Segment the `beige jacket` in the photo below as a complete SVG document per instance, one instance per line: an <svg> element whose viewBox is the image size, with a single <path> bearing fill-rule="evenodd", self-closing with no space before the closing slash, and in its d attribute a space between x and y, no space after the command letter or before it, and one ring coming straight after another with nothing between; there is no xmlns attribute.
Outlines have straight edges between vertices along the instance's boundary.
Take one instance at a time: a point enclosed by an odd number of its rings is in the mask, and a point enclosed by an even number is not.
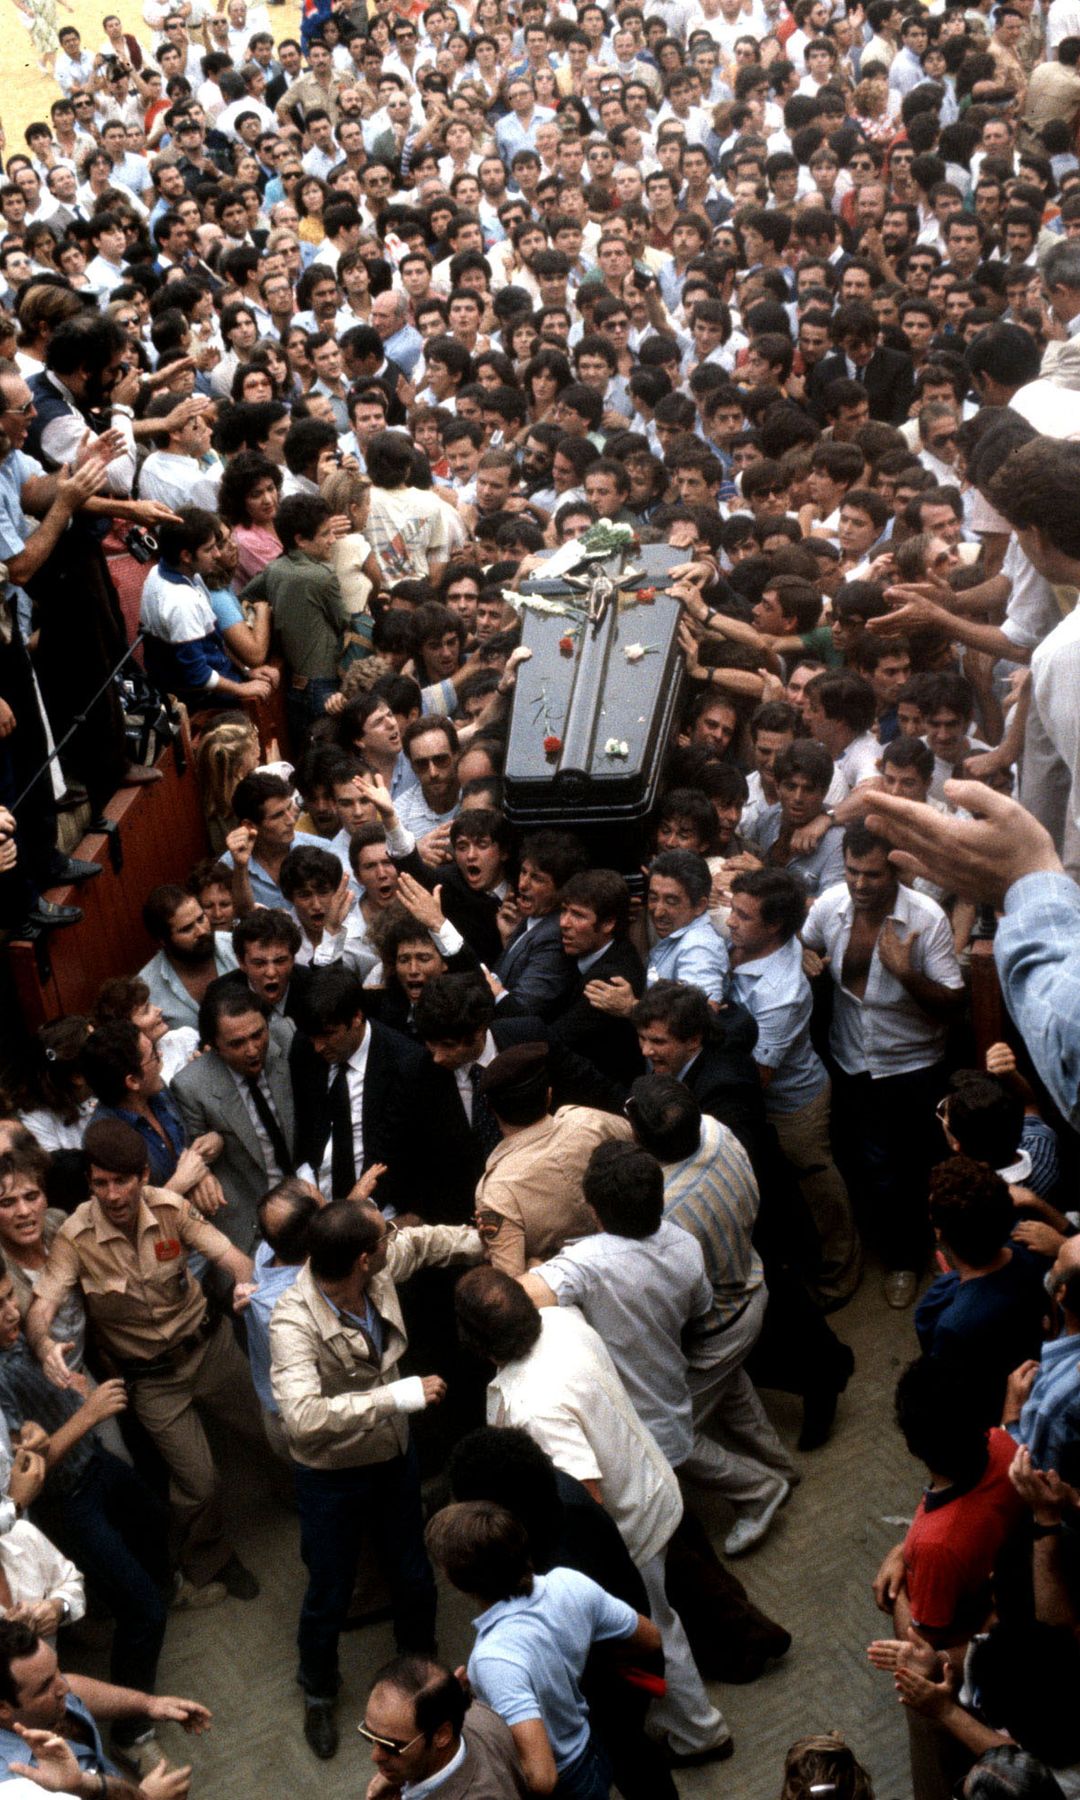
<svg viewBox="0 0 1080 1800"><path fill-rule="evenodd" d="M325 1298L305 1264L295 1282L277 1302L270 1323L271 1383L292 1458L307 1467L331 1469L385 1461L403 1453L407 1443L407 1411L417 1409L389 1388L400 1379L399 1362L408 1345L396 1285L420 1268L482 1261L482 1242L472 1226L422 1226L402 1230L389 1242L386 1267L372 1279L368 1296L384 1323L382 1355L377 1361L363 1332L349 1327Z"/></svg>

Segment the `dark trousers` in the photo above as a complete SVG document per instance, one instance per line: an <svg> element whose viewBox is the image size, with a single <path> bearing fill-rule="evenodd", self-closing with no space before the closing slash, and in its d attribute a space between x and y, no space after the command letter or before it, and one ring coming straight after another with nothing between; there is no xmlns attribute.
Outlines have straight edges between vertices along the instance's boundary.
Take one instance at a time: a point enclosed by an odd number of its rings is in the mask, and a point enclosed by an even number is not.
<svg viewBox="0 0 1080 1800"><path fill-rule="evenodd" d="M928 1182L930 1168L948 1152L934 1112L946 1084L943 1062L908 1073L873 1080L868 1074L851 1076L838 1069L834 1075L833 1137L838 1161L842 1166L866 1236L877 1244L887 1268L922 1271L929 1247Z"/></svg>
<svg viewBox="0 0 1080 1800"><path fill-rule="evenodd" d="M293 1464L300 1520L301 1553L309 1578L298 1624L300 1682L311 1699L332 1700L339 1687L338 1637L348 1615L362 1536L370 1528L392 1595L395 1635L398 1651L433 1652L435 1643L436 1587L423 1542L423 1519L417 1458L411 1441L405 1454L389 1461L333 1470L320 1470Z"/></svg>
<svg viewBox="0 0 1080 1800"><path fill-rule="evenodd" d="M56 850L56 815L49 771L43 768L49 749L36 698L30 659L17 631L10 644L0 644L0 694L15 715L15 729L0 741L0 803L11 809L34 776L43 771L17 808L17 832L18 862L14 870L0 874L0 928L19 928L33 900L50 882Z"/></svg>
<svg viewBox="0 0 1080 1800"><path fill-rule="evenodd" d="M576 1760L561 1771L554 1792L557 1800L609 1800L612 1777L611 1767L604 1749L591 1737L586 1749Z"/></svg>
<svg viewBox="0 0 1080 1800"><path fill-rule="evenodd" d="M110 1680L117 1685L153 1693L167 1619L168 1557L168 1517L166 1507L131 1468L109 1452L99 1449L84 1481L74 1493L65 1496L49 1509L49 1524L94 1591L116 1620L110 1659ZM123 1720L121 1741L130 1741L148 1726L144 1720Z"/></svg>
<svg viewBox="0 0 1080 1800"><path fill-rule="evenodd" d="M340 689L336 678L310 677L302 690L289 685L286 689L286 712L293 756L298 757L306 746L311 729L316 720L324 715L325 701Z"/></svg>

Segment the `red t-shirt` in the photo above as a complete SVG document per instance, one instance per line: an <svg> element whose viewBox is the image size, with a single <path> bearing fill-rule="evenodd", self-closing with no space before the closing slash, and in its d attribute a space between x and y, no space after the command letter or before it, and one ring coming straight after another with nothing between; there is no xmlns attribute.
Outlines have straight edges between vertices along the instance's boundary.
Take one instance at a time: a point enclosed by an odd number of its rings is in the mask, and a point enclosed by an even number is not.
<svg viewBox="0 0 1080 1800"><path fill-rule="evenodd" d="M980 1481L971 1489L955 1496L948 1490L923 1495L904 1544L907 1589L915 1626L938 1631L975 1629L985 1614L989 1583L1003 1545L1023 1515L1024 1507L1007 1476L1016 1447L1008 1432L995 1428L988 1435L988 1464Z"/></svg>

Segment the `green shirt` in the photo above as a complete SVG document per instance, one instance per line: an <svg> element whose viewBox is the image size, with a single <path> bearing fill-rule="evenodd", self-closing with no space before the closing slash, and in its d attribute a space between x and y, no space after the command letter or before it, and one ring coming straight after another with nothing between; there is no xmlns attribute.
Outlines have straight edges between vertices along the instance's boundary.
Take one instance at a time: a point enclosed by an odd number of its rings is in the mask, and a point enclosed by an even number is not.
<svg viewBox="0 0 1080 1800"><path fill-rule="evenodd" d="M801 642L808 655L825 663L827 668L841 668L846 666L845 656L834 647L831 630L828 626L818 626L807 632L798 634Z"/></svg>
<svg viewBox="0 0 1080 1800"><path fill-rule="evenodd" d="M245 587L240 598L266 598L271 604L274 626L291 673L305 678L334 679L343 651L343 634L351 622L337 577L329 566L294 548L271 563Z"/></svg>

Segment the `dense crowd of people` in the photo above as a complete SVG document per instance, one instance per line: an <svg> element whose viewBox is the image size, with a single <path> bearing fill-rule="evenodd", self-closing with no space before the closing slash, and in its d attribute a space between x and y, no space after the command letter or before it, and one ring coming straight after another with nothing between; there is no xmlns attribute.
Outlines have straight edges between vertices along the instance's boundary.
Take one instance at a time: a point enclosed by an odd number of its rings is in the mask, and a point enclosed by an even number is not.
<svg viewBox="0 0 1080 1800"><path fill-rule="evenodd" d="M4 153L0 218L0 926L11 939L81 928L78 891L101 867L66 850L123 783L152 784L180 702L190 717L207 856L139 897L151 959L116 963L88 1010L9 1037L0 1155L0 1778L93 1800L186 1800L191 1770L168 1766L155 1724L210 1725L203 1703L156 1692L170 1612L259 1603L204 1417L217 1418L236 1461L290 1492L307 1581L296 1637L304 1737L320 1760L338 1750L341 1631L389 1609L398 1656L369 1682L360 1729L375 1766L367 1796L671 1800L676 1771L733 1755L716 1683L756 1681L792 1644L730 1567L814 1494L854 1358L842 1335L846 1303L914 1310L894 1422L926 1478L905 1536L865 1581L888 1622L868 1653L905 1708L914 1800L1053 1800L1080 1792L1080 1364L1080 1215L1072 1208L1080 1124L1080 525L1080 13L1075 0L625 0L305 1L301 25L244 0L147 0L134 30L111 14L95 47L46 0L19 1L42 72L40 115ZM584 600L537 602L529 578L588 550L670 550L660 592L606 593L613 607L650 600L669 648L656 797L620 851L576 818L549 684L539 685L533 766L567 798L551 824L521 827L507 747L531 659L529 606L565 613L550 688L583 656ZM855 1747L829 1732L791 1746L783 1796L872 1796ZM108 1681L63 1671L66 1632L90 1608L112 1618ZM437 1660L438 1575L474 1612L467 1677ZM758 1389L802 1398L797 1449L779 1436ZM718 1555L702 1518L717 1496L730 1519ZM988 956L1007 1010L988 1032ZM627 645L628 672L662 644ZM616 734L609 766L639 758Z"/></svg>

